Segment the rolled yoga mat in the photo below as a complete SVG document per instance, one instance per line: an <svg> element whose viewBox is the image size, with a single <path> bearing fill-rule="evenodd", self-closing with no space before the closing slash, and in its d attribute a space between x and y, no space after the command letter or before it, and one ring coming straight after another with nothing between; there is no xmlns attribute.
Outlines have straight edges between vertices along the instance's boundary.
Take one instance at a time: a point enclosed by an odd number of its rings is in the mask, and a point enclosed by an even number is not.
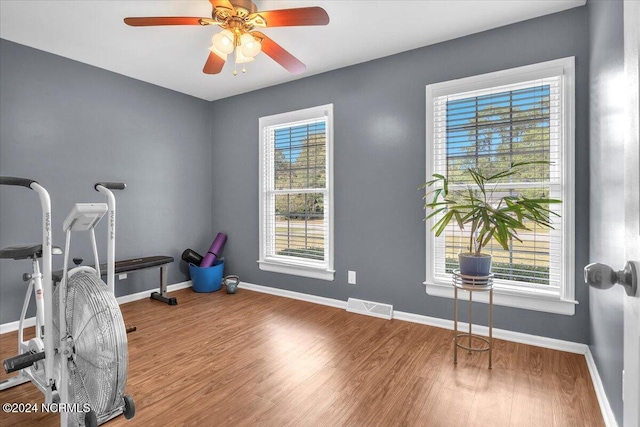
<svg viewBox="0 0 640 427"><path fill-rule="evenodd" d="M227 239L227 235L223 233L218 233L215 238L207 253L200 264L200 267L211 267L221 252Z"/></svg>
<svg viewBox="0 0 640 427"><path fill-rule="evenodd" d="M203 256L196 252L191 249L186 249L182 254L181 258L182 258L185 262L195 264L193 265L199 266L203 259Z"/></svg>

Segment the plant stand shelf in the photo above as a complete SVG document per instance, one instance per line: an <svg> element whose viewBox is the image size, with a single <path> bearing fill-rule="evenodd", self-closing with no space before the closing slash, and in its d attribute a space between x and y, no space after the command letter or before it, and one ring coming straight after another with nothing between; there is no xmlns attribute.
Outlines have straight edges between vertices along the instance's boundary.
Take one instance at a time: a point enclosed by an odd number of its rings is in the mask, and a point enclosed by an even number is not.
<svg viewBox="0 0 640 427"><path fill-rule="evenodd" d="M492 352L493 342L492 338L493 316L493 274L486 276L469 276L460 274L459 270L454 270L452 274L452 281L454 289L454 364L457 364L457 358L458 348L466 349L469 353L476 351L487 351L489 356L489 369L492 369ZM474 292L489 292L489 334L488 338L472 334L472 302ZM469 292L469 309L468 324L469 328L468 332L458 333L458 291L461 289ZM486 345L480 346L473 346L473 340L477 340L481 341ZM468 345L462 343L468 341Z"/></svg>

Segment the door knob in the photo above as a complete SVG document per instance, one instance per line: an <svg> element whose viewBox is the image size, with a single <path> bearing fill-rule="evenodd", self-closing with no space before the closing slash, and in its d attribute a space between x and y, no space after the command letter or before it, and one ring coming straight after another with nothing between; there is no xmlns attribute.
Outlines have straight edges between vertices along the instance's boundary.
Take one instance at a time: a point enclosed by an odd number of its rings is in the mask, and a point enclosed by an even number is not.
<svg viewBox="0 0 640 427"><path fill-rule="evenodd" d="M626 263L624 270L615 271L607 265L599 263L591 263L584 268L584 275L585 283L594 288L603 290L611 288L614 284L618 283L622 285L629 296L635 296L638 288L638 265L634 262L630 261Z"/></svg>

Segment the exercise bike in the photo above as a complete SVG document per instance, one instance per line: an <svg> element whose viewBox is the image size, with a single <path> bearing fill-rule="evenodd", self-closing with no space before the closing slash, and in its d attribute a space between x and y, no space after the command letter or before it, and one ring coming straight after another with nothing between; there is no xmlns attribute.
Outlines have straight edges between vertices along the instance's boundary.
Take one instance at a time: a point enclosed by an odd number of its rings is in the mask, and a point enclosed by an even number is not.
<svg viewBox="0 0 640 427"><path fill-rule="evenodd" d="M18 356L6 360L4 366L7 373L19 371L17 375L5 380L0 383L0 391L31 381L45 396L45 404L58 403L60 399L53 372L54 357L50 357L41 363L46 354L52 355L55 353L53 335L47 326L52 324L53 305L52 300L52 281L51 277L52 263L52 254L62 254L62 248L51 246L51 204L48 192L35 181L27 179L8 177L0 177L0 185L21 186L34 190L39 196L42 212L42 244L12 246L0 250L0 259L12 259L16 260L31 259L32 272L23 274L23 280L29 282L19 322L18 335ZM26 314L32 291L35 295L36 303L36 323L35 327L36 337L26 342L24 340L24 326ZM41 273L39 261L42 257L43 268Z"/></svg>
<svg viewBox="0 0 640 427"><path fill-rule="evenodd" d="M124 322L113 292L101 279L94 228L109 209L105 203L80 203L75 205L62 226L66 234L64 267L62 281L53 289L51 274L51 253L60 251L51 247L51 223L50 200L47 191L33 180L0 176L0 184L24 186L39 192L43 212L43 241L42 245L43 273L39 274L37 245L31 245L34 273L33 286L29 286L19 324L19 354L4 361L6 373L19 371L18 376L8 380L0 386L0 390L30 381L45 394L45 404L59 403L61 426L97 426L123 413L128 420L135 415L135 406L132 397L124 394L127 374L127 342ZM95 262L95 268L84 266L67 269L72 232L89 231ZM42 302L36 305L36 339L23 343L24 318L33 287ZM109 251L107 273L113 284L115 235L111 231L108 241ZM0 251L3 258L15 258L18 253L15 247ZM115 222L115 205L109 214ZM38 294L39 286L43 290Z"/></svg>

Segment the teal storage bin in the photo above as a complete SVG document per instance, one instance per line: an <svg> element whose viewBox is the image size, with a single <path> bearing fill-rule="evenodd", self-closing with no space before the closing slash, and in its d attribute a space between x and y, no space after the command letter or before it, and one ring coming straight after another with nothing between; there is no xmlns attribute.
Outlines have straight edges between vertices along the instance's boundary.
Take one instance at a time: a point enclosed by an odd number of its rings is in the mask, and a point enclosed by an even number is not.
<svg viewBox="0 0 640 427"><path fill-rule="evenodd" d="M189 268L192 284L193 291L202 293L218 291L222 286L222 279L224 276L224 260L222 259L216 261L214 265L210 267L199 267L190 263Z"/></svg>

